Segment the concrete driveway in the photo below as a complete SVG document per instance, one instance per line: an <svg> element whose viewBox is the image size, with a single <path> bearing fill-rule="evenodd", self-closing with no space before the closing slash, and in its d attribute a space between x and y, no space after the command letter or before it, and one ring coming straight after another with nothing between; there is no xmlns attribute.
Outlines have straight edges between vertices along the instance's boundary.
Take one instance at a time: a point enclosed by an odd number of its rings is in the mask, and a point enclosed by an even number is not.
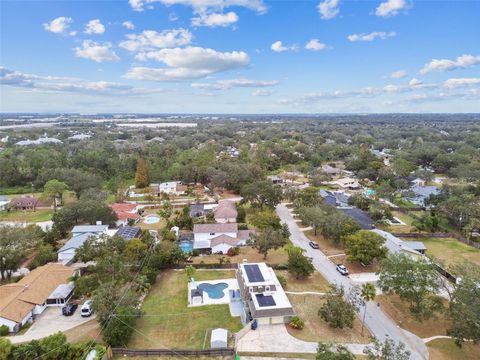
<svg viewBox="0 0 480 360"><path fill-rule="evenodd" d="M316 353L318 344L317 342L308 342L297 339L289 334L284 324L279 324L277 325L259 325L257 329L248 331L242 338L238 340L237 347L237 352L251 352L286 353ZM359 355L363 354L363 348L368 345L359 344L343 344L353 353Z"/></svg>
<svg viewBox="0 0 480 360"><path fill-rule="evenodd" d="M365 320L366 325L374 336L381 340L388 338L392 339L396 342L402 342L411 353L411 360L426 360L429 358L428 349L420 338L413 334L402 329L391 319L373 302L366 303L367 313ZM279 204L275 209L282 222L288 225L291 235L290 239L294 245L300 247L305 250L305 255L312 258L312 263L317 271L321 273L328 282L343 286L347 292L353 285L352 281L347 277L342 276L337 272L333 263L319 250L312 249L308 244L309 240L303 232L299 228L292 216L288 208L283 204ZM364 306L359 309L359 315L363 315Z"/></svg>
<svg viewBox="0 0 480 360"><path fill-rule="evenodd" d="M47 307L42 314L37 317L31 327L22 335L13 336L9 337L12 343L18 343L27 342L36 339L40 339L48 336L60 331L62 332L76 327L96 317L94 315L84 318L80 316L80 305L73 315L68 317L61 314L62 308L60 307Z"/></svg>

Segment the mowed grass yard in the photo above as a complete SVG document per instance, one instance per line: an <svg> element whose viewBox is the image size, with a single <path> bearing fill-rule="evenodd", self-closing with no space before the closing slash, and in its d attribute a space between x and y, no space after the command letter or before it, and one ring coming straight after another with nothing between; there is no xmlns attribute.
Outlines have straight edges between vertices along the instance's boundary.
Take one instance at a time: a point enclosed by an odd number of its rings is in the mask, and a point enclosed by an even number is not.
<svg viewBox="0 0 480 360"><path fill-rule="evenodd" d="M52 209L38 209L35 211L4 211L0 212L0 221L23 222L40 222L47 221L51 220L53 213Z"/></svg>
<svg viewBox="0 0 480 360"><path fill-rule="evenodd" d="M240 250L239 254L231 257L226 255L218 255L198 256L193 258L193 263L197 264L201 263L210 264L218 264L221 258L228 260L232 263L241 263L245 258L250 262L265 262L269 264L282 264L287 262L288 258L285 248L278 249L269 251L268 255L266 259L264 259L262 254L261 254L255 249L249 246L243 246L238 248Z"/></svg>
<svg viewBox="0 0 480 360"><path fill-rule="evenodd" d="M435 259L437 259L448 267L456 264L460 264L468 261L480 266L480 250L465 244L453 238L423 238L418 240L423 242L427 249L427 254ZM403 239L407 241L413 239Z"/></svg>
<svg viewBox="0 0 480 360"><path fill-rule="evenodd" d="M239 331L242 327L240 317L231 317L228 305L210 305L198 307L187 307L187 279L184 271L167 270L161 273L156 283L143 303L142 310L145 315L138 319L135 332L127 347L135 349L148 348L193 349L203 349L204 344L209 347L210 330L218 327L225 328L233 332ZM194 276L197 281L210 280L217 280L236 277L234 271L220 271L210 270L208 271L197 271Z"/></svg>
<svg viewBox="0 0 480 360"><path fill-rule="evenodd" d="M443 313L438 314L436 319L431 319L421 322L417 321L410 313L409 304L403 301L396 295L378 295L375 300L380 303L382 310L402 328L415 334L421 338L426 338L439 335L446 335L447 329L450 325L449 321ZM444 303L445 309L448 305L446 299Z"/></svg>
<svg viewBox="0 0 480 360"><path fill-rule="evenodd" d="M432 341L427 344L430 356L430 360L450 360L454 359L471 360L475 360L479 358L480 348L480 344L466 343L463 344L462 347L458 347L453 340L449 339L438 339Z"/></svg>

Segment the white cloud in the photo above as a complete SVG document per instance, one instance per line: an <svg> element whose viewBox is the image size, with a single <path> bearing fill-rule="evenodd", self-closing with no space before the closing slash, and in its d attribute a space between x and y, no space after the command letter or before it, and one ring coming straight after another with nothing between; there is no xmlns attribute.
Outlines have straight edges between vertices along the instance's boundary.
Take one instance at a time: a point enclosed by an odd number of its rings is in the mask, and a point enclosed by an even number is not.
<svg viewBox="0 0 480 360"><path fill-rule="evenodd" d="M91 40L84 40L81 47L74 48L76 56L92 60L97 62L110 61L117 61L120 59L112 49L111 43L107 42L102 44L95 42Z"/></svg>
<svg viewBox="0 0 480 360"><path fill-rule="evenodd" d="M180 29L165 30L159 33L152 30L147 30L137 35L135 34L130 34L126 35L127 40L121 42L119 46L131 52L146 51L162 48L169 48L178 46L182 46L190 44L193 38L193 34L188 30L180 28Z"/></svg>
<svg viewBox="0 0 480 360"><path fill-rule="evenodd" d="M197 47L187 47L185 48L171 48L141 53L136 57L140 60L145 60L149 59L161 62L169 67L165 68L133 67L124 76L125 78L141 80L166 81L177 81L202 78L212 74L233 69L247 66L250 61L249 56L243 51L219 52L213 49Z"/></svg>
<svg viewBox="0 0 480 360"><path fill-rule="evenodd" d="M63 17L63 16L55 19L48 23L44 23L43 25L44 29L53 33L60 34L64 33L69 27L73 20L69 17Z"/></svg>
<svg viewBox="0 0 480 360"><path fill-rule="evenodd" d="M134 24L132 23L134 22L128 21L124 21L122 24L123 27L129 30L134 30L135 28Z"/></svg>
<svg viewBox="0 0 480 360"><path fill-rule="evenodd" d="M169 13L168 19L173 22L178 20L179 18L174 12L170 12L172 13Z"/></svg>
<svg viewBox="0 0 480 360"><path fill-rule="evenodd" d="M93 19L95 20L91 20L86 24L84 33L85 32L87 34L103 34L105 31L105 26L101 23L99 19Z"/></svg>
<svg viewBox="0 0 480 360"><path fill-rule="evenodd" d="M260 89L253 91L251 95L254 96L258 97L259 96L268 96L272 95L272 92L268 90Z"/></svg>
<svg viewBox="0 0 480 360"><path fill-rule="evenodd" d="M405 78L407 75L407 71L403 70L393 71L389 76L390 78L397 79Z"/></svg>
<svg viewBox="0 0 480 360"><path fill-rule="evenodd" d="M267 7L262 0L128 0L133 10L138 11L144 11L144 5L159 2L166 6L177 5L183 5L192 7L197 12L201 12L209 10L222 10L229 7L235 6L248 8L262 14L267 11Z"/></svg>
<svg viewBox="0 0 480 360"><path fill-rule="evenodd" d="M298 46L297 45L285 46L283 45L282 41L275 41L271 46L271 50L275 52L293 51L297 51L298 50Z"/></svg>
<svg viewBox="0 0 480 360"><path fill-rule="evenodd" d="M320 2L317 7L322 19L328 20L333 18L337 16L339 13L338 5L339 7L340 0L325 0L321 2Z"/></svg>
<svg viewBox="0 0 480 360"><path fill-rule="evenodd" d="M247 87L251 88L260 87L269 87L277 85L279 82L274 80L270 81L264 81L245 79L230 79L226 80L220 80L214 83L192 83L191 86L195 88L213 90L224 90L233 88L238 87Z"/></svg>
<svg viewBox="0 0 480 360"><path fill-rule="evenodd" d="M415 78L412 78L409 82L409 86L414 87L418 86L423 85L423 81L420 80Z"/></svg>
<svg viewBox="0 0 480 360"><path fill-rule="evenodd" d="M453 78L446 80L444 83L444 87L449 88L454 88L466 86L476 85L480 85L480 78Z"/></svg>
<svg viewBox="0 0 480 360"><path fill-rule="evenodd" d="M362 41L367 41L369 42L375 40L376 38L384 40L388 38L396 36L396 32L373 32L369 34L354 34L350 35L347 37L349 41L353 42Z"/></svg>
<svg viewBox="0 0 480 360"><path fill-rule="evenodd" d="M16 87L25 87L39 91L69 93L84 93L89 95L122 96L132 96L164 92L165 90L156 88L154 89L136 88L130 85L104 81L88 81L83 79L75 78L48 76L43 76L21 73L0 66L0 84Z"/></svg>
<svg viewBox="0 0 480 360"><path fill-rule="evenodd" d="M209 13L211 14L203 13L200 14L196 17L192 18L192 25L195 26L219 27L226 27L231 25L237 22L239 18L235 12L232 11L227 13Z"/></svg>
<svg viewBox="0 0 480 360"><path fill-rule="evenodd" d="M425 74L434 71L438 72L442 72L449 71L462 68L467 68L476 65L480 64L480 56L467 55L463 55L458 57L454 60L444 59L433 59L428 63L424 65L424 66L420 71L421 74Z"/></svg>
<svg viewBox="0 0 480 360"><path fill-rule="evenodd" d="M407 8L407 2L404 0L387 0L387 1L380 4L376 9L375 15L383 17L388 17L397 15L400 10Z"/></svg>
<svg viewBox="0 0 480 360"><path fill-rule="evenodd" d="M326 44L321 43L318 39L311 39L310 42L309 40L305 46L305 49L315 51L319 51L324 49L327 47Z"/></svg>

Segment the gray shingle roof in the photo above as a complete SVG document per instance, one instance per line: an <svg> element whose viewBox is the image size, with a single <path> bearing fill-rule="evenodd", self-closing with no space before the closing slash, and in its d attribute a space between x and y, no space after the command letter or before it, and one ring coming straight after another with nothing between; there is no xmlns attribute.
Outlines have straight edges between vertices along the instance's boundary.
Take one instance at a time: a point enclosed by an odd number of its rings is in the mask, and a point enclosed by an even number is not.
<svg viewBox="0 0 480 360"><path fill-rule="evenodd" d="M357 208L346 208L342 209L338 209L341 211L346 215L350 217L363 229L372 229L373 227L374 222L373 221L367 212Z"/></svg>
<svg viewBox="0 0 480 360"><path fill-rule="evenodd" d="M196 233L207 233L228 232L237 232L238 230L238 224L236 223L215 223L213 224L195 224L194 227L193 232Z"/></svg>
<svg viewBox="0 0 480 360"><path fill-rule="evenodd" d="M63 247L58 250L58 252L62 252L69 249L76 249L82 246L83 244L88 238L93 237L97 237L97 235L93 233L84 233L73 237L67 241Z"/></svg>
<svg viewBox="0 0 480 360"><path fill-rule="evenodd" d="M72 233L100 233L105 231L108 229L108 225L77 225L72 229Z"/></svg>

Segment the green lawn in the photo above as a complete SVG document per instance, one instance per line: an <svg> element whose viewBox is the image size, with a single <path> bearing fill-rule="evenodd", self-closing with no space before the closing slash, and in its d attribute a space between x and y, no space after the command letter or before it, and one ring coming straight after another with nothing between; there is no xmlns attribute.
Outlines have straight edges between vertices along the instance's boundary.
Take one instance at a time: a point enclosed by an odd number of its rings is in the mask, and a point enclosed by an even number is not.
<svg viewBox="0 0 480 360"><path fill-rule="evenodd" d="M418 240L423 242L427 248L427 255L439 260L443 264L449 266L462 263L468 261L480 265L480 250L467 245L453 238L424 238Z"/></svg>
<svg viewBox="0 0 480 360"><path fill-rule="evenodd" d="M480 344L467 343L463 344L461 348L455 345L454 341L449 339L438 339L432 341L427 344L430 355L430 360L449 360L454 359L471 360L478 359L478 355L480 352Z"/></svg>
<svg viewBox="0 0 480 360"><path fill-rule="evenodd" d="M26 222L39 222L51 220L52 215L53 211L49 209L41 209L34 211L9 211L11 212L4 211L0 212L0 221L5 221Z"/></svg>
<svg viewBox="0 0 480 360"><path fill-rule="evenodd" d="M209 342L210 330L218 327L225 328L233 332L239 331L242 327L240 317L230 317L229 305L212 305L197 307L187 307L187 280L184 272L169 270L161 273L160 277L143 303L142 311L146 314L138 320L136 327L138 331L134 332L132 339L128 345L129 348L145 348L202 349L204 345L208 348ZM197 281L232 278L236 275L233 271L213 271L197 271L194 276Z"/></svg>

